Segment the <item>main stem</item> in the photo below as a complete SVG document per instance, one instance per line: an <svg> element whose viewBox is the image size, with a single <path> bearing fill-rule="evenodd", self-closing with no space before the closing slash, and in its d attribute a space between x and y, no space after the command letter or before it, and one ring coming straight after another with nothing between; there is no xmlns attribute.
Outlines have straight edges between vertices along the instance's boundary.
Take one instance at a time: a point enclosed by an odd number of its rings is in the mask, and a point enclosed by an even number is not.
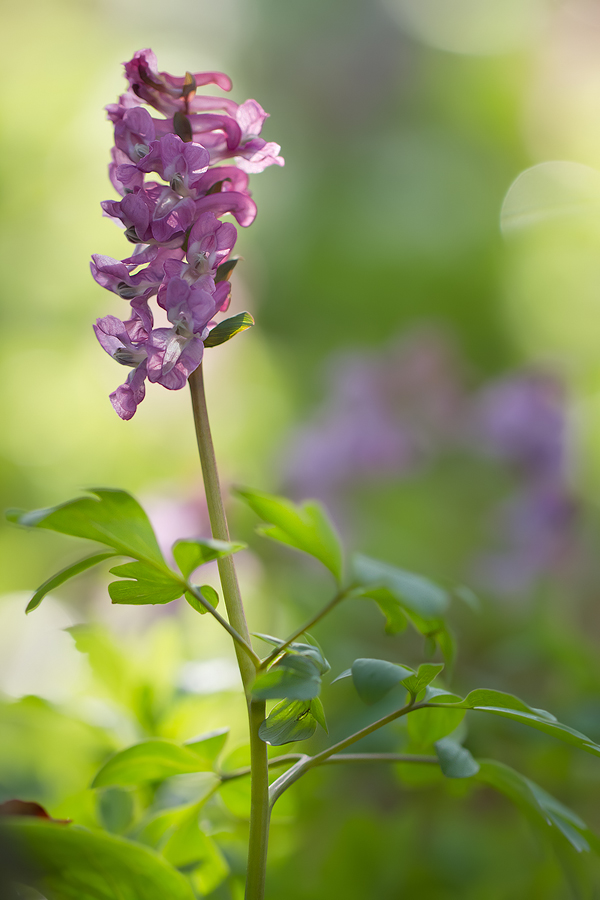
<svg viewBox="0 0 600 900"><path fill-rule="evenodd" d="M258 730L265 717L265 702L252 700L250 690L256 674L256 668L244 649L235 642L235 651L247 699L250 734L251 760L251 810L248 865L246 883L245 900L263 900L264 896L269 823L268 774L267 745L259 737ZM196 434L199 451L211 528L213 537L220 540L229 541L229 531L222 498L207 409L202 364L189 377ZM250 646L251 641L239 588L233 557L228 556L217 560L224 600L230 624Z"/></svg>

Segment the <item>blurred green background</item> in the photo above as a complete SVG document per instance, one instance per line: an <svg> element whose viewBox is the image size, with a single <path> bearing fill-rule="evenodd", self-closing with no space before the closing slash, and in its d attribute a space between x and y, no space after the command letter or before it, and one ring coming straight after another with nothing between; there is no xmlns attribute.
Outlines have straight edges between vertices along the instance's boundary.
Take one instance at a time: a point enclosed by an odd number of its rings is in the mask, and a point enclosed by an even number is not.
<svg viewBox="0 0 600 900"><path fill-rule="evenodd" d="M232 310L251 309L257 327L205 357L209 399L222 480L326 500L349 546L432 576L472 584L482 602L478 613L458 604L453 617L460 648L452 683L458 691L484 686L510 690L600 740L599 590L600 402L600 234L598 201L568 206L579 175L591 186L600 163L600 17L595 3L584 0L305 0L304 4L233 0L134 4L131 0L32 0L26 5L4 3L0 222L2 269L0 484L3 508L52 505L96 484L130 489L147 506L164 541L208 531L188 395L151 388L132 422L119 421L107 400L122 374L95 342L90 324L100 315L121 314L122 302L93 283L87 266L92 252L121 257L129 252L120 231L101 214L99 202L113 196L106 170L112 135L102 109L124 89L120 65L141 47L153 47L161 68L178 74L217 68L233 76L235 101L254 96L270 114L263 136L281 143L287 165L251 178L259 215L239 237ZM109 752L149 733L180 739L231 724L231 748L244 743L243 711L230 647L212 625L179 604L165 610L110 608L103 576L82 576L25 620L27 593L80 552L67 540L2 525L0 533L0 799L18 795L93 825L90 777ZM268 898L391 899L416 895L433 900L600 896L600 872L593 859L560 861L501 798L433 783L407 784L396 771L343 769L313 773L293 790L289 811L274 823ZM252 536L253 519L231 502L232 531L252 544L239 562L253 629L280 633L295 626L327 598L328 586L312 568ZM513 765L567 803L600 832L598 762L504 723L472 721L470 750ZM358 604L336 612L317 632L337 675L356 655L420 662L423 647L409 636L385 637L377 611ZM552 159L586 166L565 169L563 203L536 174L515 201L521 210L546 210L502 239L499 214L508 189L522 171ZM342 685L324 695L334 739L365 714ZM79 655L65 626L101 622L108 645L104 662ZM241 872L239 830L230 821L218 839L234 873ZM211 896L235 898L236 881L223 883Z"/></svg>

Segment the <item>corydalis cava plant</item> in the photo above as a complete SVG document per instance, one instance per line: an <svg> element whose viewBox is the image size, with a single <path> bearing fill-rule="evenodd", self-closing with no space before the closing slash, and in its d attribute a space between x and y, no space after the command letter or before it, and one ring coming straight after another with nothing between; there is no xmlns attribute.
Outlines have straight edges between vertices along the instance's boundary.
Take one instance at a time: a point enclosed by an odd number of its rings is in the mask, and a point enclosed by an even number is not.
<svg viewBox="0 0 600 900"><path fill-rule="evenodd" d="M279 146L259 137L267 112L252 98L239 105L228 98L198 95L198 87L211 84L227 92L232 88L228 76L218 72L188 73L180 78L157 70L156 56L148 49L137 52L124 67L129 86L117 103L107 106L108 117L114 124L114 144L109 171L111 182L122 199L102 202L103 211L124 227L127 239L133 244L132 253L122 260L94 254L90 268L96 282L129 303L128 313L120 317L109 315L97 320L94 330L102 347L119 363L131 369L126 381L111 394L111 402L121 418L130 420L145 395L146 379L173 391L183 388L192 372L200 365L205 345L213 346L253 323L249 314L241 314L219 328L216 317L227 310L230 299L229 277L236 262L231 256L238 235L234 224L220 220L229 213L244 228L255 219L256 207L248 189L249 175L274 164L283 165ZM155 295L170 325L156 328L149 301ZM152 116L148 108L163 115L159 118Z"/></svg>
<svg viewBox="0 0 600 900"><path fill-rule="evenodd" d="M142 897L146 900L188 900L212 893L229 879L231 896L238 896L238 884L220 847L209 799L236 780L250 780L250 806L245 899L264 898L269 826L272 808L294 782L321 765L369 763L436 766L446 778L460 778L496 788L522 808L545 836L562 843L562 853L596 850L600 842L580 818L531 781L499 761L475 759L463 744L465 732L456 730L469 710L510 719L599 757L600 745L519 698L497 690L477 689L462 698L441 678L451 670L455 644L447 621L452 599L470 597L464 589L443 587L419 575L362 555L347 561L335 529L322 506L313 500L300 505L256 490L238 489L237 496L263 521L259 534L315 558L333 582L331 599L288 636L255 635L269 649L263 657L253 648L232 559L245 545L230 541L213 450L200 366L204 345L230 337L241 327L234 320L213 326L213 316L226 308L235 231L218 217L229 211L244 225L255 215L242 168L255 170L279 160L278 150L256 136L264 115L254 100L240 106L219 100L225 115L214 115L217 101L195 95L197 85L211 82L228 89L229 81L217 72L179 78L157 72L153 55L144 50L125 66L131 88L109 112L116 125L111 178L124 197L104 207L122 222L138 249L123 262L94 258L94 277L131 304L131 316L124 321L108 315L96 325L101 344L120 362L132 367L132 376L111 398L119 414L128 419L141 399L145 378L176 390L189 381L212 536L177 540L172 549L173 567L166 562L146 513L128 492L102 488L55 508L9 514L20 526L48 529L94 542L97 550L48 579L32 596L27 609L31 611L66 580L106 560L126 559L113 567L108 592L114 604L166 604L183 596L196 612L210 614L233 639L248 708L250 764L231 769L220 762L226 732L204 734L183 744L155 736L116 753L99 769L92 787L122 808L128 792L138 790L123 837L52 819L31 798L0 805L2 838L14 848L14 881L31 885L51 898ZM385 618L386 633L397 634L409 624L422 636L429 661L407 666L405 659L358 658L333 680L325 654L309 631L342 602L375 602ZM325 678L337 683L349 678L359 700L378 709L363 728L315 752L268 753L268 749L304 741L328 729L320 694ZM166 810L154 789L173 776L202 772L212 773L208 792ZM407 728L386 737L397 742L395 752L348 752L353 745L399 719ZM216 590L196 583L195 571L216 559L227 616L220 615ZM171 327L155 329L147 300L155 293ZM155 121L138 101L158 109L166 118ZM147 172L156 172L166 183L144 182ZM209 167L234 155L237 165ZM89 648L90 641L75 628L74 637Z"/></svg>

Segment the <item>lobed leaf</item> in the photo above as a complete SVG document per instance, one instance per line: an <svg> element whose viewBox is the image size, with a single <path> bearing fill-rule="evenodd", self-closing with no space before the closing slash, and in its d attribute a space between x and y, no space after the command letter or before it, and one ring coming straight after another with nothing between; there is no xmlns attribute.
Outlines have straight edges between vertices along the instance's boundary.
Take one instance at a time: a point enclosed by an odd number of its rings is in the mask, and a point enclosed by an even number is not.
<svg viewBox="0 0 600 900"><path fill-rule="evenodd" d="M522 810L546 834L553 832L555 827L577 852L590 851L590 844L597 846L597 838L577 815L545 791L538 785L508 766L495 760L484 759L479 761L480 767L477 780L494 788L504 794Z"/></svg>
<svg viewBox="0 0 600 900"><path fill-rule="evenodd" d="M426 663L420 665L417 674L414 673L401 682L411 694L415 696L425 689L444 668L444 664L436 664Z"/></svg>
<svg viewBox="0 0 600 900"><path fill-rule="evenodd" d="M246 548L247 544L228 542L210 538L204 539L193 539L179 540L173 545L172 552L175 560L185 578L189 578L192 572L201 565L226 556Z"/></svg>
<svg viewBox="0 0 600 900"><path fill-rule="evenodd" d="M259 533L317 558L329 569L337 580L341 582L342 572L342 551L339 538L325 511L317 501L307 501L298 507L287 499L246 488L239 488L234 491L258 515L271 525L259 529Z"/></svg>
<svg viewBox="0 0 600 900"><path fill-rule="evenodd" d="M179 578L168 570L164 571L144 562L135 561L112 568L109 573L132 580L113 582L109 584L108 589L112 602L118 604L162 604L170 602L182 596L184 592L184 586Z"/></svg>
<svg viewBox="0 0 600 900"><path fill-rule="evenodd" d="M474 759L469 751L457 742L445 737L435 743L435 749L440 765L443 774L449 778L467 778L472 777L478 773L480 768L479 763Z"/></svg>
<svg viewBox="0 0 600 900"><path fill-rule="evenodd" d="M303 701L297 700L291 701L285 700L275 706L266 719L259 727L259 735L262 740L271 745L277 746L310 738L315 732L317 725L317 720L313 712L313 701L307 700ZM321 715L318 708L316 714Z"/></svg>
<svg viewBox="0 0 600 900"><path fill-rule="evenodd" d="M459 708L479 710L506 717L541 731L549 735L586 751L596 756L600 756L600 746L594 742L588 737L572 728L556 721L552 714L529 706L519 699L509 694L492 690L480 689L471 692L465 699L454 705L454 708Z"/></svg>
<svg viewBox="0 0 600 900"><path fill-rule="evenodd" d="M71 578L83 572L105 560L117 556L117 553L110 551L96 553L64 568L47 580L37 589L26 607L26 613L29 613L37 608L47 594L64 583Z"/></svg>
<svg viewBox="0 0 600 900"><path fill-rule="evenodd" d="M16 879L37 889L46 896L63 900L116 900L139 900L142 896L146 900L194 900L194 893L185 877L154 851L130 840L76 826L60 826L37 819L21 817L7 817L0 826L4 845L11 850L10 856L16 867L21 860L24 870L15 872Z"/></svg>
<svg viewBox="0 0 600 900"><path fill-rule="evenodd" d="M277 663L268 670L258 675L252 688L252 694L257 699L282 699L309 700L318 696L321 685L320 671L312 660L304 656L298 655L286 654Z"/></svg>
<svg viewBox="0 0 600 900"><path fill-rule="evenodd" d="M416 616L423 620L437 619L445 612L449 604L449 596L447 591L423 576L413 573L357 553L353 559L353 574L360 587L353 594L375 600L386 618L386 632L397 633L405 628L407 615L420 630Z"/></svg>
<svg viewBox="0 0 600 900"><path fill-rule="evenodd" d="M112 548L120 554L155 564L163 569L167 568L148 517L142 508L128 492L115 489L98 488L89 490L93 497L82 497L51 508L41 509L15 515L11 519L26 527L39 527L99 542Z"/></svg>
<svg viewBox="0 0 600 900"><path fill-rule="evenodd" d="M413 669L383 660L362 658L354 661L351 668L351 672L354 685L362 701L368 704L376 703L404 679L415 674Z"/></svg>
<svg viewBox="0 0 600 900"><path fill-rule="evenodd" d="M96 775L92 784L94 788L115 785L136 785L151 781L161 781L171 776L203 771L210 771L212 767L212 760L203 757L192 748L184 747L165 739L154 738L140 743L119 752L106 762Z"/></svg>
<svg viewBox="0 0 600 900"><path fill-rule="evenodd" d="M226 742L230 729L226 727L208 732L184 742L184 747L191 750L203 759L212 764L218 757L221 753Z"/></svg>
<svg viewBox="0 0 600 900"><path fill-rule="evenodd" d="M249 312L243 312L218 323L210 332L207 337L203 342L205 347L215 347L227 341L255 324L254 319ZM227 280L223 278L220 280Z"/></svg>

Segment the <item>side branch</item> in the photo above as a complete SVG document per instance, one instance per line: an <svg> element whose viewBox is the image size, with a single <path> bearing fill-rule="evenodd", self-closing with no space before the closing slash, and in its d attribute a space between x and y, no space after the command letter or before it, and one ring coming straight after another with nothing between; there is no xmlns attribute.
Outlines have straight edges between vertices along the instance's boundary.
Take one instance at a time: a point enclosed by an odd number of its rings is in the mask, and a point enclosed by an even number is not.
<svg viewBox="0 0 600 900"><path fill-rule="evenodd" d="M300 760L270 786L269 794L271 807L285 790L311 768L325 763L332 757L349 746L367 736L382 727L414 710L425 708L430 704L424 703L415 704L412 698L410 702L400 709L393 712L330 747L313 757L306 757Z"/></svg>
<svg viewBox="0 0 600 900"><path fill-rule="evenodd" d="M323 618L343 600L347 597L350 592L354 589L355 585L351 585L338 591L331 601L302 626L295 631L292 635L287 638L285 642L270 653L261 663L261 669L265 668L272 662L294 642L303 634L311 628Z"/></svg>
<svg viewBox="0 0 600 900"><path fill-rule="evenodd" d="M253 649L236 630L230 624L225 618L220 615L217 611L203 596L201 592L194 585L186 584L186 590L191 593L220 624L229 634L237 645L242 648L252 661L257 668L260 664L260 658Z"/></svg>

